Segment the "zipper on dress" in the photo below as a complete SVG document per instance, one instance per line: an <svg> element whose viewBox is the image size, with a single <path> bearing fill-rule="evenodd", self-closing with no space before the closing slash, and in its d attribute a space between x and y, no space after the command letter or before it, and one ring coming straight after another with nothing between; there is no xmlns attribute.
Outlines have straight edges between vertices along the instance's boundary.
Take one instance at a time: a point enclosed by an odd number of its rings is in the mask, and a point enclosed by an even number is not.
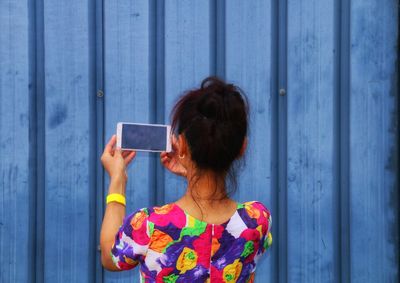
<svg viewBox="0 0 400 283"><path fill-rule="evenodd" d="M209 269L210 283L211 281L211 265L212 259L211 261L212 255L212 248L213 244L214 232L214 224L210 224L212 225L211 242L211 244L210 248L211 246L210 255L210 260Z"/></svg>

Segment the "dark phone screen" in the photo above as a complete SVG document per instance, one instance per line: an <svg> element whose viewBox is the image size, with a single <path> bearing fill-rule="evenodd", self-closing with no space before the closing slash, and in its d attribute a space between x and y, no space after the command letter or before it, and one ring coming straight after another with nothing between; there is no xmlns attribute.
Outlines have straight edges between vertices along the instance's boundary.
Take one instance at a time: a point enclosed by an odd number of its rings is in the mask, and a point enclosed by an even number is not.
<svg viewBox="0 0 400 283"><path fill-rule="evenodd" d="M122 124L122 134L121 145L122 149L138 149L160 151L166 151L166 143L167 127L163 126L137 125L129 124Z"/></svg>

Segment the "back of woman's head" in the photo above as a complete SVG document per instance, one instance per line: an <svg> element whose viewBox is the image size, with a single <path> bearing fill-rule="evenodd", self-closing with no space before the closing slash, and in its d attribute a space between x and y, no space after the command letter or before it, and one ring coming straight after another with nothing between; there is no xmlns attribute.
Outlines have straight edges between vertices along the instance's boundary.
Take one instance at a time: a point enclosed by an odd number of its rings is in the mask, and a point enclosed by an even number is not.
<svg viewBox="0 0 400 283"><path fill-rule="evenodd" d="M211 170L218 174L224 174L228 173L232 165L240 156L241 150L247 134L248 128L248 106L246 98L241 90L235 85L226 83L217 77L208 77L201 82L201 87L190 91L180 98L173 110L172 115L172 128L174 133L179 134L183 134L187 142L190 152L192 160L199 170Z"/></svg>

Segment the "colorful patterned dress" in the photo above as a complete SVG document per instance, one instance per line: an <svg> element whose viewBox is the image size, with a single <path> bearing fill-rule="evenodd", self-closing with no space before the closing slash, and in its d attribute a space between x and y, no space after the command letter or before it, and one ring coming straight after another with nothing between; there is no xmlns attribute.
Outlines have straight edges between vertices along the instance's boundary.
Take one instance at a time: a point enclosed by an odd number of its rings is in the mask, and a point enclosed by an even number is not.
<svg viewBox="0 0 400 283"><path fill-rule="evenodd" d="M111 251L112 258L116 266L122 270L131 269L140 263L140 282L213 282L253 282L257 261L265 251L272 243L272 237L270 232L272 221L269 210L260 202L253 201L244 203L238 203L236 212L229 220L222 224L210 224L199 220L188 214L176 204L172 203L159 207L143 208L127 216L116 235L114 244Z"/></svg>

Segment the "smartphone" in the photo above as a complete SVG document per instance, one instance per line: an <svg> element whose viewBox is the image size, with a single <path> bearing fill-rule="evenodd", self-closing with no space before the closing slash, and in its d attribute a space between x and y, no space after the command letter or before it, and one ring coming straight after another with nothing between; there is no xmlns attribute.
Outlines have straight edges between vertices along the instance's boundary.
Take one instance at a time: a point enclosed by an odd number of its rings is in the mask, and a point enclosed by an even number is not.
<svg viewBox="0 0 400 283"><path fill-rule="evenodd" d="M134 123L118 122L117 125L117 147L121 147L122 150L149 151L147 152L160 152L164 151L171 152L170 125L152 124L144 124Z"/></svg>

